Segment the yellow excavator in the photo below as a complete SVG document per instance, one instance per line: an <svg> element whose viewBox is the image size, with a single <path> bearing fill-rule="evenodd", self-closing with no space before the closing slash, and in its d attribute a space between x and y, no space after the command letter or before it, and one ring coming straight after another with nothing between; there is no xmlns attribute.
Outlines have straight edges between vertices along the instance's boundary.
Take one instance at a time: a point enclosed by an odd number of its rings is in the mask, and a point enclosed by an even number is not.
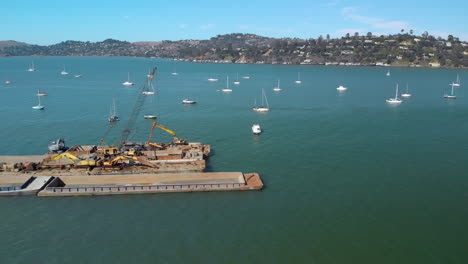
<svg viewBox="0 0 468 264"><path fill-rule="evenodd" d="M119 161L132 160L136 161L147 166L152 167L157 167L157 165L147 161L144 159L140 157L136 156L124 155L120 155L109 161L105 161L103 162L103 166L115 166Z"/></svg>
<svg viewBox="0 0 468 264"><path fill-rule="evenodd" d="M90 160L82 159L68 152L63 152L63 153L55 155L51 157L46 159L43 161L43 165L48 166L58 166L61 164L51 163L49 162L54 161L59 160L65 158L69 160L76 166L96 166L96 161L94 160Z"/></svg>
<svg viewBox="0 0 468 264"><path fill-rule="evenodd" d="M152 138L154 133L155 128L157 127L170 134L173 136L173 144L182 145L187 144L186 140L178 138L175 132L159 124L155 121L152 125L148 139L146 143L148 145L160 148L164 148L165 147L158 144L152 142Z"/></svg>

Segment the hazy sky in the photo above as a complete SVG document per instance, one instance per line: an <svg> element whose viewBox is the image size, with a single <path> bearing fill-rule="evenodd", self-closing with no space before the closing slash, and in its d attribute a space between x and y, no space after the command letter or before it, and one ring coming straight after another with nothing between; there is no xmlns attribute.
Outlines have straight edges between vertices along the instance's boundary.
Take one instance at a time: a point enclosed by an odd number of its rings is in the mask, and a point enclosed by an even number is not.
<svg viewBox="0 0 468 264"><path fill-rule="evenodd" d="M269 1L259 0L255 1L239 0L233 1L195 0L191 1L181 0L168 1L154 0L136 0L130 1L108 0L78 0L74 1L58 0L5 0L0 2L1 21L0 40L15 40L35 44L54 44L65 40L100 41L109 38L131 41L145 41L192 39L207 39L216 35L236 32L257 34L265 36L282 37L316 38L321 35L329 34L333 37L340 37L350 32L382 34L397 33L400 29L413 30L417 35L427 30L432 35L446 37L449 33L468 41L468 20L465 14L468 9L468 1L456 0L437 1L433 0L395 0L379 1L335 0L325 1L303 0Z"/></svg>

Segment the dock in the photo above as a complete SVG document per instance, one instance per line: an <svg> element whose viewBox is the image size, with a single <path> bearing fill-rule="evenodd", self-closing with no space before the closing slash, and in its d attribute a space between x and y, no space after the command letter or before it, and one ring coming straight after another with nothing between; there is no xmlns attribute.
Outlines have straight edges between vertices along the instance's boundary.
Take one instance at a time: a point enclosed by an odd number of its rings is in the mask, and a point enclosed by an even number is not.
<svg viewBox="0 0 468 264"><path fill-rule="evenodd" d="M136 194L187 192L235 191L261 190L264 186L260 176L256 173L228 172L208 172L206 173L177 173L137 174L74 176L39 176L35 177L23 176L0 176L1 195L19 195L12 192L22 191L31 195L46 196L78 196ZM24 189L24 185L27 181L31 181L31 177L35 179ZM6 192L9 187L11 192Z"/></svg>

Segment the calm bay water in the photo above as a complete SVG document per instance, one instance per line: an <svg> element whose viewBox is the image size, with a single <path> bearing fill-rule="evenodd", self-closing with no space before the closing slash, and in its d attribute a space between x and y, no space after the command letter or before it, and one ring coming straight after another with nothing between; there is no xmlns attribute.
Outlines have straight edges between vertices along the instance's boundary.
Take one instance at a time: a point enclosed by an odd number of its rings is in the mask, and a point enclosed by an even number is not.
<svg viewBox="0 0 468 264"><path fill-rule="evenodd" d="M0 126L1 132L0 155L40 154L47 151L47 143L62 136L69 144L97 144L107 128L106 118L114 97L122 120L105 139L110 143L116 139L125 125L140 87L151 67L158 66L156 87L159 95L147 100L132 139L146 141L151 123L141 118L146 112L160 115L160 122L190 141L199 141L211 145L214 153L209 162L209 171L228 171L259 172L267 187L260 192L191 193L135 196L57 198L15 197L0 198L0 251L4 263L330 263L468 263L468 208L467 179L468 87L463 84L468 78L467 70L391 68L391 77L384 76L388 68L197 64L137 58L34 58L37 72L25 72L32 58L0 58ZM397 107L387 105L384 99L394 96L396 82L404 91L407 84L413 96ZM262 87L266 92L272 110L265 115L251 111L255 97L259 103ZM232 95L218 91L224 87L227 73L234 82L237 73L252 77L233 87ZM458 99L450 101L441 98L459 73L463 85L455 91ZM36 89L45 90L50 95L43 99L46 111L32 111L31 106L37 104ZM259 136L253 136L249 127L258 121L265 132ZM185 97L200 101L197 105L185 106L180 103ZM120 84L127 79L127 71L136 85L128 88ZM167 141L171 138L159 132L155 136L156 141ZM277 79L281 79L282 93L273 92ZM335 88L343 84L350 89L340 95ZM293 84L300 71L303 85ZM70 75L60 76L64 64ZM219 83L209 83L207 78L220 78ZM180 73L177 77L170 74L175 68ZM73 78L74 74L82 74L83 78Z"/></svg>

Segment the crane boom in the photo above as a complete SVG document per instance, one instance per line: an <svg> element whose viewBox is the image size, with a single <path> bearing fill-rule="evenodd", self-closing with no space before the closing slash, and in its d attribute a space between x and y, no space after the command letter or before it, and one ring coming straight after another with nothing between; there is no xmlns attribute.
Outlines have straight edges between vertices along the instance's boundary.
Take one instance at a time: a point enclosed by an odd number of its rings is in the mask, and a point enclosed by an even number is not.
<svg viewBox="0 0 468 264"><path fill-rule="evenodd" d="M157 127L172 135L173 137L173 143L178 144L184 144L187 142L183 139L179 139L174 131L171 130L167 128L162 125L158 124L157 122L153 122L150 133L148 139L148 144L150 144L151 145L154 132L155 128Z"/></svg>
<svg viewBox="0 0 468 264"><path fill-rule="evenodd" d="M146 97L143 93L143 91L147 90L151 84L156 72L157 68L158 67L154 67L145 84L144 84L139 92L137 99L133 108L129 119L125 128L122 132L120 139L121 144L127 140L130 134L134 128L137 119L143 105Z"/></svg>

